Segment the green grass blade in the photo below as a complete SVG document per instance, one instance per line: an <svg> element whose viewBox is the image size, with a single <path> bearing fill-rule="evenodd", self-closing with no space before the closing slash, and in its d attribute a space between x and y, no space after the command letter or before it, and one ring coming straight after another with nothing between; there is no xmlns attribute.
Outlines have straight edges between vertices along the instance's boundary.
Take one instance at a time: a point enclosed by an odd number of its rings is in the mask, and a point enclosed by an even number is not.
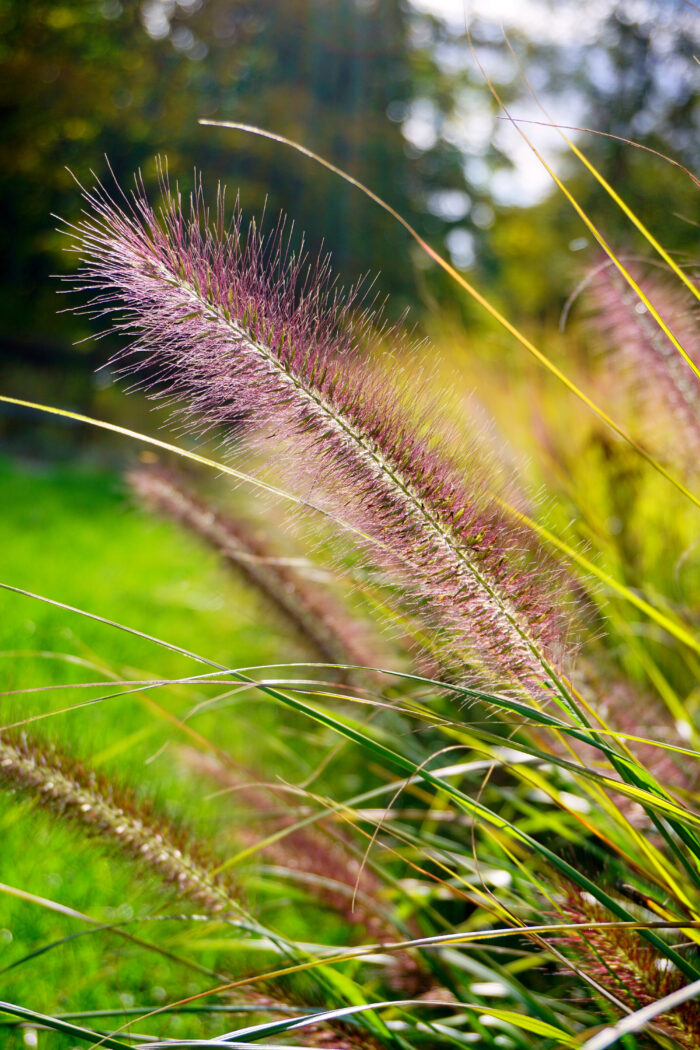
<svg viewBox="0 0 700 1050"><path fill-rule="evenodd" d="M106 1035L100 1036L99 1034L66 1021L40 1013L18 1005L0 1001L0 1011L44 1027L70 1036L82 1042L89 1042L94 1046L102 1046L111 1050L133 1050L133 1046L122 1041Z"/></svg>

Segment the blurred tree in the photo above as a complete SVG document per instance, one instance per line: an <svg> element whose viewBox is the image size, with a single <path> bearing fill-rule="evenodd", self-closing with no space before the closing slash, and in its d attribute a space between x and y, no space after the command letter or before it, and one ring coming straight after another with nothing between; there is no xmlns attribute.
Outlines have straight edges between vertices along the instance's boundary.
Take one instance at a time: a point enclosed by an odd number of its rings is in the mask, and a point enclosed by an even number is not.
<svg viewBox="0 0 700 1050"><path fill-rule="evenodd" d="M397 314L425 293L441 294L440 274L416 272L425 263L398 225L350 187L282 147L243 135L197 126L201 116L260 124L298 139L369 184L462 266L476 268L480 282L506 302L512 313L552 314L572 286L585 236L579 220L561 197L538 190L531 167L513 171L507 136L518 138L499 116L465 40L462 5L455 1L452 24L442 16L447 0L83 0L0 0L0 107L4 129L0 149L0 354L76 359L68 344L86 330L69 314L56 318L56 289L47 275L74 265L61 254L66 241L52 230L51 212L70 220L80 205L70 169L83 183L106 173L105 153L122 185L138 167L153 186L156 153L167 155L171 171L186 189L196 164L212 192L218 178L239 192L246 212L286 210L313 253L326 246L346 283L364 272L381 273L378 285ZM691 164L697 144L698 103L690 79L700 31L685 0L599 0L583 19L579 0L525 0L512 6L511 39L540 96L578 123L633 137ZM671 213L694 217L696 186L676 169L613 139L583 138L588 153L672 250L691 252L697 228ZM473 44L516 115L538 116L505 46L500 29L485 19L473 25ZM587 176L570 162L563 168L582 203L596 214L617 245L633 244L628 225ZM475 6L489 16L487 0Z"/></svg>
<svg viewBox="0 0 700 1050"><path fill-rule="evenodd" d="M430 187L464 191L464 176L458 150L441 139L409 159L399 120L416 91L416 66L406 42L407 14L399 0L266 0L144 0L140 3L115 0L0 0L2 78L0 97L4 131L0 157L2 235L0 307L5 340L33 339L38 349L67 342L77 329L70 314L56 321L55 287L47 279L50 272L73 264L59 256L66 241L52 230L51 212L70 219L80 205L70 168L82 183L106 174L105 153L119 181L127 186L135 169L142 168L148 185L154 183L156 153L167 155L171 173L187 188L196 164L212 193L219 178L240 194L245 209L254 213L285 211L305 235L309 251L330 250L344 280L380 270L382 292L392 292L397 311L415 297L406 237L398 227L348 186L278 146L238 134L199 127L196 119L206 116L257 123L295 137L328 156L374 188L402 212L418 222ZM450 223L438 219L430 233L444 234ZM422 54L421 91L425 90L427 57Z"/></svg>
<svg viewBox="0 0 700 1050"><path fill-rule="evenodd" d="M687 0L601 0L584 8L578 0L523 0L512 5L507 31L517 59L508 52L501 27L486 26L474 37L477 54L491 75L500 77L508 87L503 95L513 116L542 121L549 119L530 95L523 73L553 118L563 124L591 128L603 135L567 132L660 241L686 265L697 265L698 187L692 178L664 160L619 139L630 139L670 157L697 173L700 157L700 103L697 56L700 51L700 21L696 4ZM480 237L478 260L482 278L508 311L542 320L554 320L585 267L599 259L599 247L571 206L545 177L544 189L533 203L521 182L539 184L537 166L509 122L495 119L485 127L478 161L491 158L488 174L498 217ZM558 141L556 134L529 123L519 126L549 160L560 154L554 165L571 191L617 251L651 254L652 250L590 174ZM471 60L460 20L436 33L434 47L439 64L441 48L452 47L446 58L452 67ZM462 123L453 140L464 144L468 179L471 175L470 142ZM510 154L518 163L509 174L503 166ZM493 148L500 149L500 168L493 163ZM462 40L461 59L453 53Z"/></svg>

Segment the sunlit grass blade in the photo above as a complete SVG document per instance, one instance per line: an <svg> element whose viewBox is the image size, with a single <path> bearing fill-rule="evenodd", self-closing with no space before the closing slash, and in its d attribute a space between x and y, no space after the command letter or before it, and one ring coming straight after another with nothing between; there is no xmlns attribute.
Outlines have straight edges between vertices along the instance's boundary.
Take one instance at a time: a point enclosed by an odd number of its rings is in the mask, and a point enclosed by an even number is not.
<svg viewBox="0 0 700 1050"><path fill-rule="evenodd" d="M397 771L417 778L431 788L444 793L452 802L466 813L505 833L515 841L530 849L581 889L590 894L619 919L629 922L633 917L629 911L582 872L550 848L447 781L415 763L377 737L376 732L340 719L291 695L269 686L257 685L258 689L293 710L324 726L340 736L357 744L370 755ZM688 977L695 980L698 970L692 963L650 931L645 929L642 935ZM120 624L113 623L95 615L72 609L76 613L85 615L191 657L199 662L227 671L222 665ZM231 676L243 681L252 682L246 675L236 673ZM303 969L309 964L301 963ZM290 972L297 972L296 966Z"/></svg>
<svg viewBox="0 0 700 1050"><path fill-rule="evenodd" d="M253 679L243 671L230 668L178 646L135 629L100 616L0 582L0 588L50 604L152 642L214 668L223 675L229 675L233 681L244 683L307 714L311 713L312 717L357 743L364 744L374 739L353 728L347 719L342 721L282 692L278 688ZM625 764L628 760L617 754L594 732L567 724L539 709L521 702L463 686L439 682L418 676L394 672L395 676L432 685L472 699L482 700L498 707L532 719L535 725L549 725L597 748ZM404 770L409 769L413 774L434 783L434 778L402 755L374 740L376 745L385 756L392 756L392 765L398 761ZM692 820L685 812L670 804L677 814ZM649 784L653 781L640 769Z"/></svg>
<svg viewBox="0 0 700 1050"><path fill-rule="evenodd" d="M679 1006L700 995L700 981L695 981L673 992L654 1003L641 1008L618 1022L614 1026L606 1028L588 1040L582 1045L581 1050L605 1050L627 1036L644 1030L659 1016Z"/></svg>
<svg viewBox="0 0 700 1050"><path fill-rule="evenodd" d="M596 167L564 132L564 128L552 120L531 85L506 34L504 34L509 50L518 65L522 77L532 97L549 122L547 126L555 128L570 150L595 178L609 196L648 242L668 267L696 298L700 300L700 290L648 229L641 219L626 203L614 188ZM616 256L603 241L588 218L553 172L546 168L587 224L614 264L650 311L657 322L695 374L700 379L700 370L678 342L656 311L648 302ZM696 177L686 168L655 150L648 151L682 169L696 184L700 185ZM514 119L498 99L508 120L521 132L520 125L528 122ZM648 148L618 136L608 136L643 149ZM526 136L525 140L536 154L541 163L546 163ZM489 87L493 91L493 86L489 81Z"/></svg>
<svg viewBox="0 0 700 1050"><path fill-rule="evenodd" d="M158 439L104 420L99 420L65 409L0 395L0 402L34 410L88 424L163 450L228 475L236 480L245 482L281 499L300 505L304 505L304 501L293 495L222 463L209 459L191 451Z"/></svg>
<svg viewBox="0 0 700 1050"><path fill-rule="evenodd" d="M444 1010L449 1005L442 1001L432 1001L427 998L420 1000L400 1000L368 1003L361 1006L344 1008L312 1014L306 1017L263 1024L233 1031L219 1039L231 1041L254 1036L255 1040L285 1032L294 1031L322 1021L339 1019L370 1010L393 1009L404 1009L409 1006L418 1007L438 1007ZM454 1003L460 1009L474 1009L543 1037L558 1039L564 1046L576 1045L575 1039L563 1030L536 1018L506 1010L486 1008L480 1005L465 1003Z"/></svg>
<svg viewBox="0 0 700 1050"><path fill-rule="evenodd" d="M700 379L700 369L690 356L621 260L616 254L591 218L524 131L518 122L512 121L513 126L532 151L560 191L568 201L623 278L695 375ZM691 290L696 298L700 297L698 290L631 210L575 145L560 131L568 146L603 186L615 202L642 233L664 260ZM488 87L504 114L510 119L509 111L478 58L472 45L472 52Z"/></svg>
<svg viewBox="0 0 700 1050"><path fill-rule="evenodd" d="M610 132L606 132L589 127L564 124L550 120L542 121L516 117L512 115L510 117L502 116L498 119L529 125L553 128L559 130L580 132L614 140L657 157L682 171L700 189L700 179L689 169L674 158L640 142Z"/></svg>
<svg viewBox="0 0 700 1050"><path fill-rule="evenodd" d="M101 1036L97 1033L52 1016L46 1015L18 1005L6 1002L0 1002L0 1011L22 1019L27 1022L64 1034L82 1043L89 1043L94 1047L102 1046L111 1050L133 1050L133 1044L124 1042L108 1035Z"/></svg>

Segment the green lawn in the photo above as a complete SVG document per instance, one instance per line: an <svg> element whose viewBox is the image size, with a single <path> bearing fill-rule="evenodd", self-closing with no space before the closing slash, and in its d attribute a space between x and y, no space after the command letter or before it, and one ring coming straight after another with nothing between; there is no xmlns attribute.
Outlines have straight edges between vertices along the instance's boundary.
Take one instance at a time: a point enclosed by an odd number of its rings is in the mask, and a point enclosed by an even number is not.
<svg viewBox="0 0 700 1050"><path fill-rule="evenodd" d="M68 467L35 467L0 461L0 577L2 581L128 625L232 667L303 658L259 606L257 599L220 571L215 556L166 523L153 520L132 504L117 473ZM106 689L66 689L2 697L2 726L53 711L29 728L132 786L211 843L223 858L233 849L237 819L235 799L212 799L213 785L194 779L182 762L182 745L189 743L186 728L168 719L168 714L180 719L216 689L184 684L113 698L73 711L61 710L106 693ZM210 987L212 978L36 903L0 894L0 998L43 1012L155 1006ZM0 881L106 922L176 914L183 910L174 893L145 872L15 796L0 795ZM0 591L0 680L7 691L105 680L109 677L149 679L197 674L209 669L124 632L30 598ZM310 772L329 741L256 694L245 692L186 724L250 766L298 778ZM175 920L131 923L123 929L210 969L231 970L224 932ZM305 922L279 891L248 877L245 892L252 909L291 934L306 936ZM147 1025L169 1036L193 1036L223 1031L231 1019L186 1013ZM41 1049L73 1047L72 1038L40 1031L37 1044ZM0 1030L0 1045L13 1048L26 1045L19 1030ZM22 963L23 957L61 941L40 957ZM92 1020L85 1024L115 1028L118 1020Z"/></svg>

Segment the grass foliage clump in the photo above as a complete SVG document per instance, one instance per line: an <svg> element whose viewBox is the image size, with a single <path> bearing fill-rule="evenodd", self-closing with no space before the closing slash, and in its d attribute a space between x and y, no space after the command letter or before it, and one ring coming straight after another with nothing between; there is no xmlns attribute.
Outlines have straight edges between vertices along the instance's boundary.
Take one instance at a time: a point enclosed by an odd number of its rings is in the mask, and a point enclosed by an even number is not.
<svg viewBox="0 0 700 1050"><path fill-rule="evenodd" d="M479 362L479 394L495 415L488 438L464 422L476 406L466 395L475 358L444 334L431 371L419 366L425 355L365 307L360 290L340 294L326 260L312 265L295 255L282 223L270 238L218 198L210 214L200 185L187 203L164 181L160 209L142 191L87 191L85 216L67 229L81 262L74 283L83 310L101 321L119 346L110 366L168 409L180 442L154 441L115 491L113 478L92 479L88 505L70 513L71 484L36 478L37 506L23 524L21 499L9 509L7 543L22 577L3 584L3 615L33 608L34 620L14 623L2 665L9 668L0 741L3 850L16 882L2 886L0 918L13 938L3 957L3 1045L76 1046L311 1046L332 1048L505 1047L509 1050L700 1045L700 806L698 797L697 470L697 304L689 275L635 273L613 252L583 280L575 325L565 332L566 373L508 322L508 329L548 371L543 383L519 359L508 376L487 360ZM45 588L36 548L47 534L41 506L50 508L49 543L60 557Z"/></svg>

